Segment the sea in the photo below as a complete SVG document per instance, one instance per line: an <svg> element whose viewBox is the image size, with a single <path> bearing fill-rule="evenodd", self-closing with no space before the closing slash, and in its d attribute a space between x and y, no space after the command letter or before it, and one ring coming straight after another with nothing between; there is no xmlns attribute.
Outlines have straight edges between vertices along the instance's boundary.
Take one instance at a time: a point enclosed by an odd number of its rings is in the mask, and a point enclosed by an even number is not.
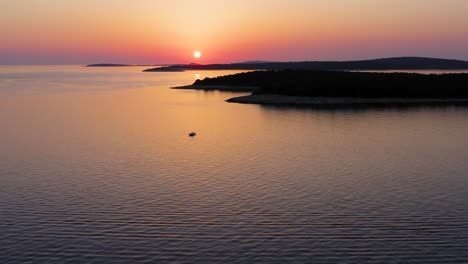
<svg viewBox="0 0 468 264"><path fill-rule="evenodd" d="M234 104L225 102L229 98L247 94L212 91L174 90L169 87L191 84L195 79L237 73L233 71L141 72L145 67L92 68L75 65L48 66L0 66L0 263L346 263L468 263L468 106L436 106L323 109ZM188 137L192 131L198 135Z"/></svg>

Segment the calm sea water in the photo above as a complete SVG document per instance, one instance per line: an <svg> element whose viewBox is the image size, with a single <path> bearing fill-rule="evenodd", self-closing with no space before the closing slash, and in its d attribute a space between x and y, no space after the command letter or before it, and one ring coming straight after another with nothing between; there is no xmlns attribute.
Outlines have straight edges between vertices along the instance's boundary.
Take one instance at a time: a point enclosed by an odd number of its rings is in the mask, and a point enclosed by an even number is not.
<svg viewBox="0 0 468 264"><path fill-rule="evenodd" d="M142 68L87 68L75 66L0 66L0 263L361 263L468 263L468 108L454 107L394 109L322 110L230 104L223 101L238 94L167 89L193 82L196 74L214 76L233 72L141 73ZM187 137L192 130L199 134L194 138Z"/></svg>

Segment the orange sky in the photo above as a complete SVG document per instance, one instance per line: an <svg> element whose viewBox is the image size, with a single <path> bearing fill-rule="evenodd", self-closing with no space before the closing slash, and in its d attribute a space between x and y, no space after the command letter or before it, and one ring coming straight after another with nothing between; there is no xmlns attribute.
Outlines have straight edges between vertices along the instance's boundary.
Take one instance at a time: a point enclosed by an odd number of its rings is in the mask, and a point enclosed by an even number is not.
<svg viewBox="0 0 468 264"><path fill-rule="evenodd" d="M65 1L51 0L17 0L2 2L0 21L0 64L57 63L90 63L103 62L148 64L197 62L202 63L230 62L252 60L296 61L301 60L341 60L399 56L420 56L468 59L468 1L464 0L295 0L248 0L226 1L204 0L100 0ZM203 57L196 61L192 55L195 50L202 51Z"/></svg>

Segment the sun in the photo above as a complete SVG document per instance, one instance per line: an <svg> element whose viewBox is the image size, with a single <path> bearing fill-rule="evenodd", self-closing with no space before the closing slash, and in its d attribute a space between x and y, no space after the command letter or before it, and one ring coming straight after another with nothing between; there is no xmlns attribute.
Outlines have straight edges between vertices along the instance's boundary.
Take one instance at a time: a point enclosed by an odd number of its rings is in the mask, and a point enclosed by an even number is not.
<svg viewBox="0 0 468 264"><path fill-rule="evenodd" d="M200 51L195 51L193 55L195 58L200 58L202 54L201 53Z"/></svg>

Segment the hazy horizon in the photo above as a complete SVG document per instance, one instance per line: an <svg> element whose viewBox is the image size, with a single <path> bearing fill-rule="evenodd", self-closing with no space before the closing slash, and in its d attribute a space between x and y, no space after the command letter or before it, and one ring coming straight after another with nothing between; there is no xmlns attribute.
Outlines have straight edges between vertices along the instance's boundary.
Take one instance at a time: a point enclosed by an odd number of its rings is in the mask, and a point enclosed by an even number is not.
<svg viewBox="0 0 468 264"><path fill-rule="evenodd" d="M351 1L313 1L297 0L288 2L259 0L253 1L219 2L210 0L190 1L102 1L58 2L50 0L14 1L2 2L2 15L0 19L0 30L3 40L0 44L0 64L85 64L106 62L131 64L224 63L255 60L274 61L338 61L410 56L468 60L468 22L465 18L468 2L460 0L373 1L369 0ZM197 49L204 55L196 60L192 55Z"/></svg>
<svg viewBox="0 0 468 264"><path fill-rule="evenodd" d="M119 61L97 61L91 62L84 63L35 63L6 63L4 64L0 63L0 65L5 66L40 66L67 65L71 66L75 65L84 66L98 64L125 64L131 66L164 66L181 64L185 65L195 63L202 64L200 65L216 64L216 62L212 63L200 63L196 61L183 62L165 63L123 63ZM455 58L448 58L426 57L409 56L405 56L397 57L394 56L390 57L380 57L361 59L339 60L328 60L330 61L322 60L307 60L313 62L330 62L351 61L355 61L376 60L381 59L404 58L404 57L409 58L413 57L418 58L438 59L455 60L468 61ZM253 60L236 61L228 62L224 62L225 64L248 63L271 63L294 62L303 62L306 60L288 61L259 60L251 59Z"/></svg>

